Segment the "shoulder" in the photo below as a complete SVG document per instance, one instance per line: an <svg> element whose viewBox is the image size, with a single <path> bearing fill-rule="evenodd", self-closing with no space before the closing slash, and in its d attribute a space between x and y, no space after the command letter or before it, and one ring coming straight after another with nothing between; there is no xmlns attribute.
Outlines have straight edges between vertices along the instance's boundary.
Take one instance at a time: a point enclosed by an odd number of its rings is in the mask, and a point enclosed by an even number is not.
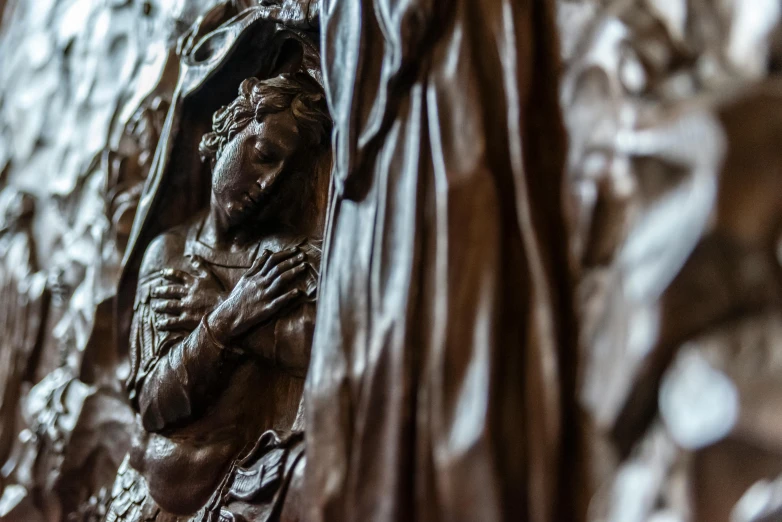
<svg viewBox="0 0 782 522"><path fill-rule="evenodd" d="M164 268L171 267L180 263L184 253L187 236L187 227L176 227L165 232L159 235L152 240L145 251L142 261L140 272L140 278L148 276Z"/></svg>

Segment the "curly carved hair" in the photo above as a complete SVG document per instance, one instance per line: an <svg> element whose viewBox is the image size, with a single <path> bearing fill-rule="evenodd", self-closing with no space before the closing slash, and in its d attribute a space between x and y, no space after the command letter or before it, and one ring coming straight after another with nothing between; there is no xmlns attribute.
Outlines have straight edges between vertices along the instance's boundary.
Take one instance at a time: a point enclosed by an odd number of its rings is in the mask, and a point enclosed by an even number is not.
<svg viewBox="0 0 782 522"><path fill-rule="evenodd" d="M260 122L266 114L271 114L290 109L297 123L299 132L306 143L312 146L319 147L326 142L331 128L331 120L323 91L319 84L304 72L294 74L282 74L276 77L264 80L253 78L246 79L241 83L238 97L227 106L220 108L213 116L212 132L206 133L199 144L199 151L202 161L210 161L213 166L222 150L235 135L239 133L250 123L255 120Z"/></svg>

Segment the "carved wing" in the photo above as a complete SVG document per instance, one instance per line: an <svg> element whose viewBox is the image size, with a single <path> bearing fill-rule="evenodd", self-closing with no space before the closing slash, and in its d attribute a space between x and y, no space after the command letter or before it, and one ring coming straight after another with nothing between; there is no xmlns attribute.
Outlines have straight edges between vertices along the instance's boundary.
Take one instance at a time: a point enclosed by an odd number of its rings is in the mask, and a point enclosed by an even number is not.
<svg viewBox="0 0 782 522"><path fill-rule="evenodd" d="M106 518L106 522L133 522L146 519L142 511L148 494L145 481L129 464L129 457L126 457L119 469L111 492L109 509Z"/></svg>

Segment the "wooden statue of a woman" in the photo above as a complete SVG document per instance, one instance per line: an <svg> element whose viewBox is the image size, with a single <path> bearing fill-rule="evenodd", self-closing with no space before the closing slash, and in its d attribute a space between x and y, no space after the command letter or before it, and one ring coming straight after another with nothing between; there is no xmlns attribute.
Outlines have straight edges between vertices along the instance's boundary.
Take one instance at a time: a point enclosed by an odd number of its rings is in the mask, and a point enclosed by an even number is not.
<svg viewBox="0 0 782 522"><path fill-rule="evenodd" d="M134 504L132 511L146 515L159 508L165 514L188 516L203 508L234 463L249 455L264 432L274 430L264 439L263 450L296 438L301 426L295 423L309 359L315 312L314 302L320 256L317 238L308 236L316 219L314 166L328 141L330 122L321 87L305 73L295 73L260 81L252 78L242 82L238 98L215 114L212 132L205 135L200 146L201 156L213 166L209 208L184 224L161 234L147 248L140 270L131 337L131 374L128 384L132 403L139 413L143 430L120 474L138 472L145 480L149 495L140 503L141 492L123 486L122 476L118 478L112 510L115 514L123 510L122 502ZM132 520L136 517L121 515L117 519Z"/></svg>

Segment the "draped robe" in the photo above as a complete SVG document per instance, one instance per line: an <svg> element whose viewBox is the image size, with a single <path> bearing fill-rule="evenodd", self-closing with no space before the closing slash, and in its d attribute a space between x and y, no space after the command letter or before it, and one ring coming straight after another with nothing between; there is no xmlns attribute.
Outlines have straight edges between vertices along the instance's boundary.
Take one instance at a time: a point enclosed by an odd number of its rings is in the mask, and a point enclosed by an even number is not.
<svg viewBox="0 0 782 522"><path fill-rule="evenodd" d="M570 406L561 399L571 385L572 372L560 362L574 351L561 192L564 140L557 103L557 50L545 0L323 0L319 7L324 80L335 125L333 178L312 357L306 388L307 487L311 504L309 520L342 522L431 520L454 521L528 520L558 522L570 519L558 497L563 486L561 457L570 420Z"/></svg>

